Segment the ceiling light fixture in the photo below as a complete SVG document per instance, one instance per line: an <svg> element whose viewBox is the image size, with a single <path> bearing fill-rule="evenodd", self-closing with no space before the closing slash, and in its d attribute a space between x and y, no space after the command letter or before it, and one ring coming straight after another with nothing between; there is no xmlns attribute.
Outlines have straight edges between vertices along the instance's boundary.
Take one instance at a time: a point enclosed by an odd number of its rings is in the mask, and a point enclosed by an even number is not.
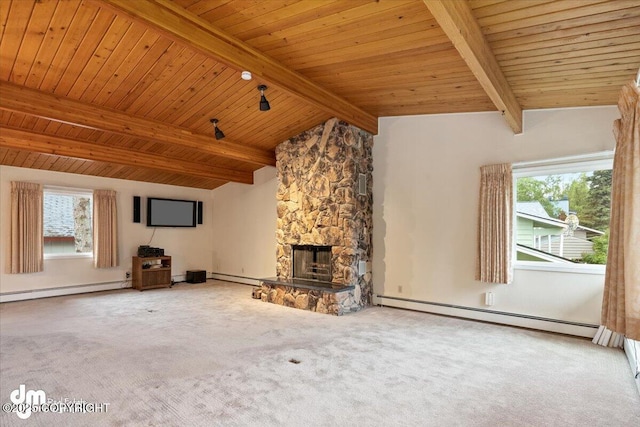
<svg viewBox="0 0 640 427"><path fill-rule="evenodd" d="M264 95L264 91L267 89L267 85L260 85L256 88L261 92L260 105L259 103L260 109L260 111L266 111L270 110L270 106L269 103Z"/></svg>
<svg viewBox="0 0 640 427"><path fill-rule="evenodd" d="M214 118L212 119L210 119L210 121L213 125L215 130L215 138L218 140L223 139L225 136L223 132L217 127L218 119Z"/></svg>
<svg viewBox="0 0 640 427"><path fill-rule="evenodd" d="M241 74L241 78L244 80L248 81L252 79L252 75L250 71L242 71Z"/></svg>

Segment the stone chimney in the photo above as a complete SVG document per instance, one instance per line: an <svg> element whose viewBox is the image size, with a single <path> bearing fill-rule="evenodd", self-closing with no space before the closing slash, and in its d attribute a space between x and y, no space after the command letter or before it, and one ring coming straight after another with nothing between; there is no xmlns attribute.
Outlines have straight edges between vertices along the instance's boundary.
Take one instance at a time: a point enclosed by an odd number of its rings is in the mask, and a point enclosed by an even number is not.
<svg viewBox="0 0 640 427"><path fill-rule="evenodd" d="M332 283L355 286L354 302L363 307L371 304L372 286L371 264L372 248L372 155L373 135L334 118L280 144L276 149L278 186L277 197L277 277L290 280L292 273L292 245L308 245L331 246L332 270Z"/></svg>

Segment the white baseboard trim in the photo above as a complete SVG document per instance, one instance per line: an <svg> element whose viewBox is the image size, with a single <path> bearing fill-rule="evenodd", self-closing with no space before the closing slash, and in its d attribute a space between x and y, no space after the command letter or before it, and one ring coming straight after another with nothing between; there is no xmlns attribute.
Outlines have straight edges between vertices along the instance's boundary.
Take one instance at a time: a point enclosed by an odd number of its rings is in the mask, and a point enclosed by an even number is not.
<svg viewBox="0 0 640 427"><path fill-rule="evenodd" d="M584 337L593 338L599 325L594 325L523 315L512 313L500 312L476 308L414 300L378 295L373 294L372 304L376 305L407 309L424 312L451 316L494 323L559 333Z"/></svg>
<svg viewBox="0 0 640 427"><path fill-rule="evenodd" d="M215 279L220 280L245 284L255 286L260 286L260 280L255 278L248 277L228 274L212 272L210 276L211 279Z"/></svg>
<svg viewBox="0 0 640 427"><path fill-rule="evenodd" d="M73 286L56 288L41 289L4 293L0 294L0 303L35 299L84 293L131 288L131 284L130 280L125 282L110 282L91 284Z"/></svg>
<svg viewBox="0 0 640 427"><path fill-rule="evenodd" d="M172 280L177 283L180 282L186 282L186 274L182 274L184 275L172 275Z"/></svg>

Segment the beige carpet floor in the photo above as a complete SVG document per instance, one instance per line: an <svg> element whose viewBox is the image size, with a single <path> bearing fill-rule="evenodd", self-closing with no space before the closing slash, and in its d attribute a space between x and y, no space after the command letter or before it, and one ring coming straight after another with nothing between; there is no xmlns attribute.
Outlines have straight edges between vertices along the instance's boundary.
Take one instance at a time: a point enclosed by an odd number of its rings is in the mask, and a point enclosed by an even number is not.
<svg viewBox="0 0 640 427"><path fill-rule="evenodd" d="M0 304L0 403L8 403L10 393L24 383L27 389L42 389L51 400L77 399L93 403L109 403L108 412L79 414L33 413L26 421L5 412L0 414L1 426L338 426L640 426L640 399L623 351L592 345L589 340L401 310L375 307L341 318L277 306L251 299L249 286L211 281L201 285L179 284L173 288L141 292L127 290Z"/></svg>

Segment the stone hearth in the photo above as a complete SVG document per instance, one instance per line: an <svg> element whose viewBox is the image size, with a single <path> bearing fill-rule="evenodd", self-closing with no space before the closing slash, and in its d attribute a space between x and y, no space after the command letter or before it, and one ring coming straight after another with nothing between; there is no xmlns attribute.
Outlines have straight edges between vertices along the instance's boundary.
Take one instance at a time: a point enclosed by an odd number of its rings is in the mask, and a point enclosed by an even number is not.
<svg viewBox="0 0 640 427"><path fill-rule="evenodd" d="M328 314L339 315L354 311L358 311L361 307L355 295L355 286L333 285L315 281L300 279L294 279L284 280L276 278L262 279L260 291L261 300L285 306Z"/></svg>
<svg viewBox="0 0 640 427"><path fill-rule="evenodd" d="M358 310L371 304L372 284L371 265L372 241L372 151L373 139L372 135L337 119L331 120L282 143L276 149L278 186L277 195L277 261L276 272L278 281L293 279L293 245L331 246L331 292L318 290L296 285L297 281L278 284L267 280L263 281L263 300L295 307L298 299L300 308L337 314ZM310 299L318 297L323 301L324 307L302 304L305 294ZM336 291L335 286L345 288Z"/></svg>

